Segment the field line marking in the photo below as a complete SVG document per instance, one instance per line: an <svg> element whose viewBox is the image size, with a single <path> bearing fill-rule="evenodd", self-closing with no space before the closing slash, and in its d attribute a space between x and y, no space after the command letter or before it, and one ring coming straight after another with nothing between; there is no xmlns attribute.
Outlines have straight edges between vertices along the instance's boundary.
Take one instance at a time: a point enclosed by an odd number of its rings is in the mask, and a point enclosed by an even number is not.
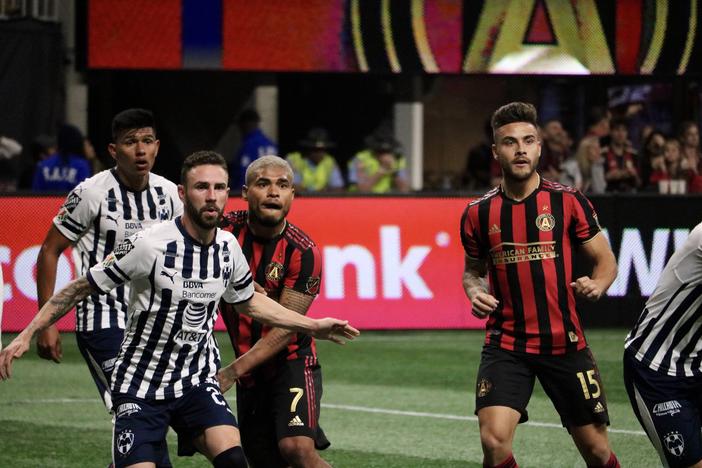
<svg viewBox="0 0 702 468"><path fill-rule="evenodd" d="M326 408L361 412L405 416L430 418L450 420L471 421L476 421L479 419L475 416L466 416L438 413L432 413L375 408L358 406L322 403L322 407ZM532 421L528 421L522 425L529 426L563 429L562 425L560 424ZM612 433L646 436L645 432L635 430L615 429L610 427L608 431Z"/></svg>
<svg viewBox="0 0 702 468"><path fill-rule="evenodd" d="M477 421L477 416L465 416L441 413L432 413L386 409L349 405L345 405L326 403L322 403L321 407L325 408L359 412L394 415L403 416L432 418L437 419L467 421ZM0 405L29 404L78 404L96 402L96 398L57 398L53 399L36 399L12 400L4 402L0 402ZM562 425L558 424L534 421L528 421L522 425L549 428L562 429ZM645 436L645 432L633 430L617 429L610 427L608 431L612 433Z"/></svg>

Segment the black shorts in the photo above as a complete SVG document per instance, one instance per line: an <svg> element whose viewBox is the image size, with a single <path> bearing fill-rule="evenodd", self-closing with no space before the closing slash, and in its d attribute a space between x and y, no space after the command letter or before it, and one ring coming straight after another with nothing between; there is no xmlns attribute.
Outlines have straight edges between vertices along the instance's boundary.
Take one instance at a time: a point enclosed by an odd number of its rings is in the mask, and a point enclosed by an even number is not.
<svg viewBox="0 0 702 468"><path fill-rule="evenodd" d="M112 408L112 403L110 393L110 384L111 376L121 345L124 335L124 330L119 328L109 328L87 332L76 332L76 339L78 347L88 366L92 377L97 387L101 397L108 410Z"/></svg>
<svg viewBox="0 0 702 468"><path fill-rule="evenodd" d="M318 423L322 389L322 379L321 368L314 357L302 357L298 359L285 361L278 366L276 376L264 382L257 381L255 386L248 388L237 386L237 405L239 426L243 448L252 465L270 467L290 465L279 454L278 441L287 437L304 436L314 439L316 449L323 450L330 445Z"/></svg>
<svg viewBox="0 0 702 468"><path fill-rule="evenodd" d="M702 459L701 415L702 407L702 377L674 377L654 371L636 359L631 351L626 351L624 355L624 382L633 410L664 464L673 467L684 467L693 465Z"/></svg>
<svg viewBox="0 0 702 468"><path fill-rule="evenodd" d="M145 400L123 395L116 395L114 408L115 418L113 437L113 461L116 468L127 466L141 462L153 462L158 467L170 467L166 438L168 427L172 427L178 435L178 455L190 456L197 452L193 444L193 439L203 433L205 429L220 425L230 425L236 427L236 421L224 397L221 393L218 384L209 381L188 389L180 398L161 400Z"/></svg>
<svg viewBox="0 0 702 468"><path fill-rule="evenodd" d="M540 355L509 351L492 346L484 346L477 378L476 395L476 414L480 409L491 406L506 406L514 409L521 414L520 423L528 421L527 406L537 378L552 402L560 417L562 424L566 428L591 424L609 424L606 400L598 368L589 348L580 351L559 355Z"/></svg>

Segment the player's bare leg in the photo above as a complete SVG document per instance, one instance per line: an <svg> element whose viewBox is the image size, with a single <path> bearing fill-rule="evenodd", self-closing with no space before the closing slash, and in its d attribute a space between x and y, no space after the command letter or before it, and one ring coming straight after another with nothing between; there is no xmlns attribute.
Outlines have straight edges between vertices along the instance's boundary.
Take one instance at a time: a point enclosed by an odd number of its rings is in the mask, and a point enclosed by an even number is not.
<svg viewBox="0 0 702 468"><path fill-rule="evenodd" d="M285 437L278 442L278 446L281 454L286 461L294 468L327 468L331 466L320 457L316 449L312 438L303 436L297 436L295 437Z"/></svg>
<svg viewBox="0 0 702 468"><path fill-rule="evenodd" d="M237 427L226 425L220 425L207 428L202 434L194 439L194 443L198 450L212 462L214 467L228 467L232 468L247 467L247 464L241 448L240 435Z"/></svg>
<svg viewBox="0 0 702 468"><path fill-rule="evenodd" d="M581 455L588 466L600 466L604 467L613 466L619 466L618 463L614 465L610 464L613 453L608 441L607 428L606 424L590 424L583 426L571 426L569 429L572 437Z"/></svg>
<svg viewBox="0 0 702 468"><path fill-rule="evenodd" d="M484 464L490 466L496 466L503 462L512 455L512 443L516 428L519 422L521 416L519 412L511 408L503 406L490 406L478 410L478 416L481 442L484 456Z"/></svg>
<svg viewBox="0 0 702 468"><path fill-rule="evenodd" d="M136 464L130 465L126 468L155 468L156 464L152 462L141 462Z"/></svg>

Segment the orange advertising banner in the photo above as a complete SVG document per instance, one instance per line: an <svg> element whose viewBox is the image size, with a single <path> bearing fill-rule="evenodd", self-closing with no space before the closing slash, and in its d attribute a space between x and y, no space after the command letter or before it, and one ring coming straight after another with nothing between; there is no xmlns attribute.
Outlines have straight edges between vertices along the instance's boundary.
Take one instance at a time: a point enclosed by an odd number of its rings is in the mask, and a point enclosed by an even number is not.
<svg viewBox="0 0 702 468"><path fill-rule="evenodd" d="M470 315L470 305L462 291L463 252L459 236L459 221L467 200L455 198L300 198L294 202L289 219L309 235L319 247L323 258L323 273L320 293L310 312L312 316L334 316L350 320L354 326L364 329L418 329L481 328L485 323ZM37 311L36 276L36 261L40 246L63 199L58 197L2 197L0 201L0 209L5 221L0 233L0 258L5 280L4 293L5 303L2 331L18 331L25 327ZM67 251L60 257L56 287L62 287L75 277L71 252ZM59 320L60 329L74 330L74 317L72 313ZM246 208L242 200L231 198L226 210Z"/></svg>

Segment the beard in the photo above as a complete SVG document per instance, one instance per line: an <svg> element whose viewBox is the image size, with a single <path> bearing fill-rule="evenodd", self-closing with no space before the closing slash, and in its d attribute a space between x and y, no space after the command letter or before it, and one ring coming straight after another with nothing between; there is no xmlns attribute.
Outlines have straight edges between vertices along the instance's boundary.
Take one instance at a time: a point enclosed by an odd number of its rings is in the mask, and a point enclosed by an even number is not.
<svg viewBox="0 0 702 468"><path fill-rule="evenodd" d="M184 205L184 209L188 215L189 218L199 227L205 229L211 229L218 226L223 214L224 209L217 209L217 216L212 219L205 218L204 213L206 208L210 208L214 205L206 205L200 210L194 207L186 197Z"/></svg>
<svg viewBox="0 0 702 468"><path fill-rule="evenodd" d="M254 209L249 209L249 220L253 222L262 226L271 228L277 226L284 221L284 220L288 212L281 210L279 216L260 216Z"/></svg>
<svg viewBox="0 0 702 468"><path fill-rule="evenodd" d="M538 163L538 159L532 163L530 163L529 168L526 170L515 171L514 167L511 162L504 162L500 161L500 165L502 170L503 177L508 180L514 182L522 182L529 179L533 174L536 170L536 167Z"/></svg>

